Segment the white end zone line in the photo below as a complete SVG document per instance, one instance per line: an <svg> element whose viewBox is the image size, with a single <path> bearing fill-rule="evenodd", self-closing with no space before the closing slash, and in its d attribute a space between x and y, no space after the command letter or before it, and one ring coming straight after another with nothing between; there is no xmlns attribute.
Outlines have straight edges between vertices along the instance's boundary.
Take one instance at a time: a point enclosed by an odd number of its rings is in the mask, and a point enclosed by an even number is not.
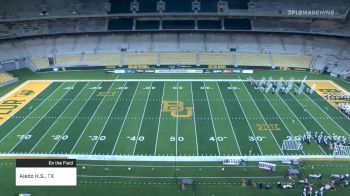
<svg viewBox="0 0 350 196"><path fill-rule="evenodd" d="M12 158L14 159L23 157L28 158L38 158L38 157L74 159L81 160L121 161L125 161L156 162L175 162L175 158L177 162L222 162L224 158L242 159L252 161L281 161L287 158L296 159L316 159L327 160L325 159L334 160L339 160L350 159L350 156L346 156L322 155L275 155L253 156L145 156L123 155L93 155L71 154L26 154L20 153L16 154L14 153L10 154L6 153L7 154L0 154L0 158Z"/></svg>

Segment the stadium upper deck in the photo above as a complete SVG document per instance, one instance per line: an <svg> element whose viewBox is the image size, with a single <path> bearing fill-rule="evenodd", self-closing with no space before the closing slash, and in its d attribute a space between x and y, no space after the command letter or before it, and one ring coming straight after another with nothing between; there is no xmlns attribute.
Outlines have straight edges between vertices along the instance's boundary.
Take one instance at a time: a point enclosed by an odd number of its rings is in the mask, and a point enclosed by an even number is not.
<svg viewBox="0 0 350 196"><path fill-rule="evenodd" d="M42 1L36 0L30 2L22 0L7 1L0 0L0 38L67 33L105 32L112 31L141 31L150 30L154 31L181 30L203 31L207 30L226 31L256 31L279 32L293 32L317 34L326 34L346 36L350 36L350 23L347 18L350 3L345 0L336 0L331 2L323 1L312 2L308 1L301 1L277 2L269 0L258 1L254 0L198 0L194 1L180 0L166 0L162 1L152 0L101 0L95 1L89 0L72 2L65 0L61 1L55 0Z"/></svg>

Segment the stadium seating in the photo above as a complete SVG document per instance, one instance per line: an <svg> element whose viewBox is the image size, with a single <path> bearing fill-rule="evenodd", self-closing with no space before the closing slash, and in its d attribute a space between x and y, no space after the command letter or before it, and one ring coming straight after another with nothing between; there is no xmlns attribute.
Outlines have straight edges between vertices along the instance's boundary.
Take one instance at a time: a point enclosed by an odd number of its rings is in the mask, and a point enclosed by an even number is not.
<svg viewBox="0 0 350 196"><path fill-rule="evenodd" d="M308 56L303 56L285 55L272 55L273 63L274 61L275 66L280 67L287 67L304 68L308 68L312 60L312 57Z"/></svg>
<svg viewBox="0 0 350 196"><path fill-rule="evenodd" d="M49 62L47 57L36 57L31 59L34 66L38 69L43 69L51 67L49 66Z"/></svg>
<svg viewBox="0 0 350 196"><path fill-rule="evenodd" d="M195 65L196 63L196 54L194 53L161 53L160 56L160 64L171 65Z"/></svg>
<svg viewBox="0 0 350 196"><path fill-rule="evenodd" d="M234 61L233 60L233 53L201 53L200 52L199 57L200 64L207 65L233 65Z"/></svg>
<svg viewBox="0 0 350 196"><path fill-rule="evenodd" d="M119 65L120 63L120 53L116 53L112 54L92 54L84 55L83 60L82 58L82 62L83 64L92 65L107 65L105 66L114 65Z"/></svg>
<svg viewBox="0 0 350 196"><path fill-rule="evenodd" d="M255 54L241 53L237 53L236 56L236 65L243 66L271 66L270 61L269 63L268 55L262 54Z"/></svg>
<svg viewBox="0 0 350 196"><path fill-rule="evenodd" d="M11 80L14 79L12 75L8 73L4 72L0 72L0 83L3 83Z"/></svg>
<svg viewBox="0 0 350 196"><path fill-rule="evenodd" d="M59 55L61 56L56 56L56 64L59 65L69 66L70 65L78 65L82 64L80 63L82 56L80 55Z"/></svg>
<svg viewBox="0 0 350 196"><path fill-rule="evenodd" d="M155 53L124 53L124 64L131 65L153 65L157 64L157 54Z"/></svg>

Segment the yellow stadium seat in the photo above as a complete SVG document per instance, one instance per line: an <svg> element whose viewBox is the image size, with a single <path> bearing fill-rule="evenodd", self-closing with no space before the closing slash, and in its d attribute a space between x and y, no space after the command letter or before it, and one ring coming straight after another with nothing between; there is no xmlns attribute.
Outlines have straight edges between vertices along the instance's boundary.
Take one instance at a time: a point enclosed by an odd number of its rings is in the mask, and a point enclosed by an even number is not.
<svg viewBox="0 0 350 196"><path fill-rule="evenodd" d="M194 53L161 53L160 56L160 64L167 65L178 65L176 64L183 65L192 65L196 64L196 54Z"/></svg>
<svg viewBox="0 0 350 196"><path fill-rule="evenodd" d="M269 63L268 55L264 54L260 54L244 53L236 53L236 63L237 65L246 66L271 66L270 61Z"/></svg>
<svg viewBox="0 0 350 196"><path fill-rule="evenodd" d="M232 65L233 63L233 53L201 53L200 52L199 57L200 64L205 65Z"/></svg>
<svg viewBox="0 0 350 196"><path fill-rule="evenodd" d="M124 64L129 65L153 65L157 64L157 54L155 53L124 53Z"/></svg>
<svg viewBox="0 0 350 196"><path fill-rule="evenodd" d="M278 67L287 67L304 68L308 68L312 60L312 57L308 56L304 56L288 55L272 55L272 57L274 64Z"/></svg>

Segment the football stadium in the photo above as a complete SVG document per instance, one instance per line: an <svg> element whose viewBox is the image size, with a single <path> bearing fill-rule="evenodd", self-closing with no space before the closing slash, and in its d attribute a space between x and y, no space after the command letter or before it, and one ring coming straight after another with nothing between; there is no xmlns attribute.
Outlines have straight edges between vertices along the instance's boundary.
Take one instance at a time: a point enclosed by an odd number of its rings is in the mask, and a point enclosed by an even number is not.
<svg viewBox="0 0 350 196"><path fill-rule="evenodd" d="M325 1L321 0L276 1L272 0L35 0L0 1L0 195L42 196L61 195L213 195L349 195L350 172L350 2L346 0Z"/></svg>

